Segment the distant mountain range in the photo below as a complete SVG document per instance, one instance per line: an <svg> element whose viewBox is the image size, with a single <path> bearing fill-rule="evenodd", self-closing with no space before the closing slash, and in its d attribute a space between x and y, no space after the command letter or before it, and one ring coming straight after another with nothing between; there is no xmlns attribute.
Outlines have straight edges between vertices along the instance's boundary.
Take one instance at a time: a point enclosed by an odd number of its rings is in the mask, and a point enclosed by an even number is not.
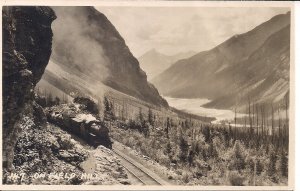
<svg viewBox="0 0 300 191"><path fill-rule="evenodd" d="M193 51L191 51L178 53L174 55L169 56L159 52L155 49L151 49L144 54L140 57L138 59L140 63L141 68L145 71L149 81L168 68L177 61L183 59L190 57L195 54L197 53Z"/></svg>
<svg viewBox="0 0 300 191"><path fill-rule="evenodd" d="M280 102L289 91L290 46L290 12L276 16L256 27L250 31L243 34L235 35L221 44L210 50L201 52L189 58L178 61L151 81L159 90L162 95L181 98L207 98L213 100L205 106L209 107L218 108L232 108L236 105L244 105L250 98L252 102L259 103Z"/></svg>
<svg viewBox="0 0 300 191"><path fill-rule="evenodd" d="M57 17L56 21L52 25L54 36L52 53L49 64L38 87L51 88L55 88L68 94L73 92L100 98L107 90L114 90L158 106L168 106L167 102L160 96L156 88L151 84L147 82L147 77L144 71L140 68L138 60L134 57L125 43L124 39L120 35L111 22L107 19L105 15L99 12L94 7L53 7Z"/></svg>

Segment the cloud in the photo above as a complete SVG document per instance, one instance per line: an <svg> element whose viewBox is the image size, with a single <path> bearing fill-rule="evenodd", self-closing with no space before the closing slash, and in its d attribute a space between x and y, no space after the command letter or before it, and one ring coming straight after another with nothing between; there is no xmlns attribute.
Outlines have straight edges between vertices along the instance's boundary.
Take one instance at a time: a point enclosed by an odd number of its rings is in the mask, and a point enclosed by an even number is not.
<svg viewBox="0 0 300 191"><path fill-rule="evenodd" d="M137 31L136 35L137 33L137 37L138 37L142 40L150 40L152 36L156 34L157 32L161 30L162 26L155 24L154 25L150 25L150 26L146 28L142 28L138 31Z"/></svg>
<svg viewBox="0 0 300 191"><path fill-rule="evenodd" d="M225 7L227 8L217 7L219 8L211 7L96 7L99 11L105 14L108 18L116 27L125 40L133 54L137 57L141 56L147 50L154 48L166 54L174 54L178 52L191 50L198 51L208 50L221 43L233 35L243 33L248 31L265 21L278 14L287 12L288 8L249 7L235 8Z"/></svg>

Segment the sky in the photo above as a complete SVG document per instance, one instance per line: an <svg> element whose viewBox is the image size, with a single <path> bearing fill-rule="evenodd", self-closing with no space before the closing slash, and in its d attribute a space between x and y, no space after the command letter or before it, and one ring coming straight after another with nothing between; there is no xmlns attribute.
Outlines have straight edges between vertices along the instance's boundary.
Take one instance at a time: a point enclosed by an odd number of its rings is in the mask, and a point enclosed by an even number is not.
<svg viewBox="0 0 300 191"><path fill-rule="evenodd" d="M286 13L290 9L277 7L269 8L271 7L225 7L138 7L96 7L96 9L103 13L113 24L125 40L127 45L135 57L140 57L146 52L153 48L162 53L169 55L173 55L177 53L189 51L194 51L198 52L211 49L234 35L244 33L252 29L276 15Z"/></svg>

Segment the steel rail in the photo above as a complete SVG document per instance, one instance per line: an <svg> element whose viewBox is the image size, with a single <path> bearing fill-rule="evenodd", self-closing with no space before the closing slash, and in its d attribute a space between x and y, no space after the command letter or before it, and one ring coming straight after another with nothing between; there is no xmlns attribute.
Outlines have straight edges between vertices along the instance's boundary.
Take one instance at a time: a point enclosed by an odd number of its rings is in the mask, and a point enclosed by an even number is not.
<svg viewBox="0 0 300 191"><path fill-rule="evenodd" d="M133 167L137 169L145 175L147 175L143 177L149 177L147 178L152 180L150 181L157 183L155 184L160 185L162 184L153 177L146 172L140 168L130 160L126 157L119 153L121 151L118 151L114 149L113 148L113 152L117 155L123 159L127 162L131 164ZM125 166L123 165L125 169L126 169L134 176L145 185L150 185L146 182L148 181L143 180L139 175L136 175L136 173L129 169Z"/></svg>

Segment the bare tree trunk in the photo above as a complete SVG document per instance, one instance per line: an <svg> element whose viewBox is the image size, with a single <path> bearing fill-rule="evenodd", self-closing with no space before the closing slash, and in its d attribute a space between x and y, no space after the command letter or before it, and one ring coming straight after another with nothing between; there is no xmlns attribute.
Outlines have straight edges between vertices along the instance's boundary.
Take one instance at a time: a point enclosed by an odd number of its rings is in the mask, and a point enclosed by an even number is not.
<svg viewBox="0 0 300 191"><path fill-rule="evenodd" d="M252 126L251 113L251 104L249 96L248 98L248 109L249 121L250 131L250 135L252 135Z"/></svg>
<svg viewBox="0 0 300 191"><path fill-rule="evenodd" d="M234 117L235 125L235 129L236 127L236 123L237 117L236 106L235 109L235 119Z"/></svg>
<svg viewBox="0 0 300 191"><path fill-rule="evenodd" d="M254 164L254 168L253 181L253 186L257 185L256 184L256 175L257 167L257 163L255 160Z"/></svg>
<svg viewBox="0 0 300 191"><path fill-rule="evenodd" d="M287 93L285 97L285 104L286 116L286 120L285 124L286 122L285 133L285 141L289 142L288 141L289 131L289 118L288 114L289 108L289 93Z"/></svg>
<svg viewBox="0 0 300 191"><path fill-rule="evenodd" d="M269 123L268 118L268 114L267 111L265 117L266 115L266 124L265 129L267 138L269 135Z"/></svg>
<svg viewBox="0 0 300 191"><path fill-rule="evenodd" d="M264 109L264 105L261 105L261 117L262 115L261 122L261 126L262 130L261 128L262 132L262 134L261 132L262 136L262 142L264 139L264 132L265 118Z"/></svg>
<svg viewBox="0 0 300 191"><path fill-rule="evenodd" d="M279 130L278 135L279 146L281 146L282 145L281 140L281 136L280 136L282 133L281 124L280 109L280 105L278 108L278 129L279 127L278 132Z"/></svg>
<svg viewBox="0 0 300 191"><path fill-rule="evenodd" d="M285 97L285 103L286 117L286 121L287 127L289 124L289 119L288 121L289 117L288 115L289 105L289 93L287 93Z"/></svg>
<svg viewBox="0 0 300 191"><path fill-rule="evenodd" d="M253 132L256 130L254 130L255 126L255 105L253 102L252 107L252 118Z"/></svg>
<svg viewBox="0 0 300 191"><path fill-rule="evenodd" d="M256 120L257 132L257 136L259 136L259 117L258 106L256 103L256 115L257 119Z"/></svg>

